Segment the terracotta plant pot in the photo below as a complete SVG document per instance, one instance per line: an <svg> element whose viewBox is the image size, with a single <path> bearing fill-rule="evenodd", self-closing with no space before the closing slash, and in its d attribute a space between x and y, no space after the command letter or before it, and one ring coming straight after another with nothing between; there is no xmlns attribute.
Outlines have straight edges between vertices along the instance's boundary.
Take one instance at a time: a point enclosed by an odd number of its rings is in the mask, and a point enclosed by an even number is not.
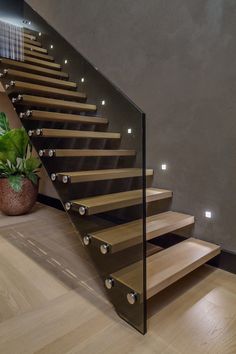
<svg viewBox="0 0 236 354"><path fill-rule="evenodd" d="M27 213L31 210L37 199L38 189L38 185L34 185L29 179L25 178L23 180L22 190L19 192L15 192L10 185L7 178L0 178L0 209L4 214L13 216L14 215L22 215Z"/></svg>

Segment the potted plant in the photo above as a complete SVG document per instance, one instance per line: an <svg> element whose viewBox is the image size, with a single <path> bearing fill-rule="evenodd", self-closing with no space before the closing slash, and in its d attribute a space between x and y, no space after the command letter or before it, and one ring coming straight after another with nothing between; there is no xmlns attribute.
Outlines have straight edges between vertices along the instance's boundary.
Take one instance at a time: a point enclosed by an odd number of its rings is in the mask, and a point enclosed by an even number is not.
<svg viewBox="0 0 236 354"><path fill-rule="evenodd" d="M38 170L41 166L40 160L37 158L32 156L32 146L30 143L29 138L24 128L10 129L8 118L6 117L5 113L0 113L0 210L7 215L21 215L30 211L37 199L39 179L37 174Z"/></svg>

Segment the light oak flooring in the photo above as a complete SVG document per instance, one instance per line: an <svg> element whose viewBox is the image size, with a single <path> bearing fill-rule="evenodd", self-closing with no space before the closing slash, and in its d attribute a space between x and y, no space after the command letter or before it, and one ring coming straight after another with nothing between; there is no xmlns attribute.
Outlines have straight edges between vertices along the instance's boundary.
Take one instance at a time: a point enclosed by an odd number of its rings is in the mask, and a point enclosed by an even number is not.
<svg viewBox="0 0 236 354"><path fill-rule="evenodd" d="M65 214L57 210L38 204L30 215L10 218L0 215L0 354L27 354L31 353L52 354L91 354L144 354L149 353L172 354L182 353L191 354L197 353L236 354L236 276L208 266L204 266L150 300L148 304L148 334L143 337L117 316L103 294L103 288L96 277L96 270L88 258Z"/></svg>

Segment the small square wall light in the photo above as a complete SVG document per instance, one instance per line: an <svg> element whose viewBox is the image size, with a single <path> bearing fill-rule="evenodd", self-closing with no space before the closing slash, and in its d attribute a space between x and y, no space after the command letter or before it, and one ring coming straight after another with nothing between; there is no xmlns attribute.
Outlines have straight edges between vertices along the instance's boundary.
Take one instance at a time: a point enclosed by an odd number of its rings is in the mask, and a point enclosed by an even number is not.
<svg viewBox="0 0 236 354"><path fill-rule="evenodd" d="M127 131L128 134L131 134L132 133L132 129L130 128L128 128Z"/></svg>
<svg viewBox="0 0 236 354"><path fill-rule="evenodd" d="M37 34L40 36L42 36L42 33L40 32Z"/></svg>
<svg viewBox="0 0 236 354"><path fill-rule="evenodd" d="M50 46L50 49L53 49L54 47L52 43Z"/></svg>
<svg viewBox="0 0 236 354"><path fill-rule="evenodd" d="M67 64L68 62L68 60L66 58L64 61L64 64Z"/></svg>
<svg viewBox="0 0 236 354"><path fill-rule="evenodd" d="M101 106L102 104L104 106L106 103L105 99L104 101L103 99L101 102Z"/></svg>
<svg viewBox="0 0 236 354"><path fill-rule="evenodd" d="M86 80L82 77L81 80L82 83Z"/></svg>
<svg viewBox="0 0 236 354"><path fill-rule="evenodd" d="M168 164L164 163L162 164L161 165L161 169L163 170L167 170L167 165Z"/></svg>
<svg viewBox="0 0 236 354"><path fill-rule="evenodd" d="M209 219L213 218L212 217L212 212L208 210L206 210L205 213L205 217Z"/></svg>

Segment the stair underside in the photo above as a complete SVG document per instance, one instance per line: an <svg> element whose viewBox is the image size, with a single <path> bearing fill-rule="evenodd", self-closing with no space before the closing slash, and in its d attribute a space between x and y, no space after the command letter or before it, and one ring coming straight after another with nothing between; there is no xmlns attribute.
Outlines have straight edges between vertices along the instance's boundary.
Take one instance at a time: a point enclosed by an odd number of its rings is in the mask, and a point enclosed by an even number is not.
<svg viewBox="0 0 236 354"><path fill-rule="evenodd" d="M24 49L24 55L27 55L33 57L42 59L50 61L54 61L54 60L53 56L46 54L41 53L34 51L29 50L25 48Z"/></svg>
<svg viewBox="0 0 236 354"><path fill-rule="evenodd" d="M147 291L146 295L148 299L194 270L216 256L220 253L220 246L204 241L192 238L190 238L178 244L151 256L147 258L147 268L146 272L147 276ZM142 295L142 285L140 281L142 272L142 262L138 262L110 275L115 281L115 286L119 286L120 284L130 290L131 289L138 294Z"/></svg>
<svg viewBox="0 0 236 354"><path fill-rule="evenodd" d="M49 61L39 59L28 56L24 56L23 61L23 62L31 64L36 64L40 66L45 67L45 66L51 68L55 70L61 70L61 66L60 64Z"/></svg>
<svg viewBox="0 0 236 354"><path fill-rule="evenodd" d="M3 74L4 77L20 78L24 80L25 81L47 84L49 86L53 86L66 89L70 89L74 90L77 88L77 84L74 82L67 81L45 76L30 73L12 69L6 69Z"/></svg>
<svg viewBox="0 0 236 354"><path fill-rule="evenodd" d="M1 67L7 68L11 67L28 72L35 72L43 75L44 74L47 76L51 76L66 79L68 79L69 76L68 73L63 72L58 70L54 70L49 68L45 68L40 66L35 65L9 59L1 58L0 61Z"/></svg>
<svg viewBox="0 0 236 354"><path fill-rule="evenodd" d="M99 247L102 244L108 245L109 249L109 253L114 253L136 245L143 241L143 219L139 219L134 221L109 228L96 232L89 234L92 238L92 240L96 240ZM146 218L146 239L147 241L174 231L179 229L194 224L194 217L189 215L184 214L170 211L166 212L151 216ZM164 191L163 195L165 196L166 192L170 191Z"/></svg>
<svg viewBox="0 0 236 354"><path fill-rule="evenodd" d="M122 169L114 169L92 170L87 171L69 172L61 172L56 174L58 181L62 181L64 177L68 177L68 182L72 183L87 182L103 180L117 179L124 178L141 177L143 172L142 169L136 168L124 168ZM146 176L152 176L153 174L153 170L149 169L147 170L146 171Z"/></svg>
<svg viewBox="0 0 236 354"><path fill-rule="evenodd" d="M88 116L82 115L72 114L53 112L34 110L28 110L27 112L22 114L22 118L25 118L33 120L48 121L69 122L75 123L90 124L108 124L108 119L100 117L92 116Z"/></svg>
<svg viewBox="0 0 236 354"><path fill-rule="evenodd" d="M79 199L71 201L72 208L76 210L80 208L80 207L84 207L86 211L86 215L91 215L108 211L140 204L142 201L142 189L134 190L123 192L96 196L87 198ZM146 191L146 198L147 202L151 202L166 198L172 198L172 192L168 190L159 189L151 188L147 188ZM131 228L127 227L127 231L122 225L118 225L120 231L128 232ZM110 230L112 234L115 233L116 226ZM116 236L123 238L124 234L119 236L119 231L118 230ZM102 230L101 232L95 234L102 234ZM107 233L108 229L103 232ZM140 222L132 222L135 224Z"/></svg>
<svg viewBox="0 0 236 354"><path fill-rule="evenodd" d="M21 94L25 93L31 94L29 93L44 95L52 97L57 97L69 99L72 99L76 101L86 100L86 94L80 92L68 90L52 87L45 86L31 83L19 81L11 81L8 85L9 85L8 90L12 93L16 93Z"/></svg>
<svg viewBox="0 0 236 354"><path fill-rule="evenodd" d="M106 132L89 131L75 130L52 129L50 129L42 128L41 130L40 128L40 133L38 136L38 130L32 130L29 132L30 136L41 137L62 138L81 138L112 139L120 139L121 136L120 133Z"/></svg>
<svg viewBox="0 0 236 354"><path fill-rule="evenodd" d="M40 156L49 157L89 157L118 156L135 156L136 153L135 150L122 150L116 149L118 150L105 149L107 150L101 149L50 149L45 149L41 152Z"/></svg>
<svg viewBox="0 0 236 354"><path fill-rule="evenodd" d="M78 102L55 99L44 97L27 95L23 94L22 96L21 94L21 99L18 103L20 104L34 106L41 107L45 107L53 109L61 109L66 110L66 109L74 111L80 111L87 112L85 111L95 112L97 108L96 109L96 105L80 103Z"/></svg>

